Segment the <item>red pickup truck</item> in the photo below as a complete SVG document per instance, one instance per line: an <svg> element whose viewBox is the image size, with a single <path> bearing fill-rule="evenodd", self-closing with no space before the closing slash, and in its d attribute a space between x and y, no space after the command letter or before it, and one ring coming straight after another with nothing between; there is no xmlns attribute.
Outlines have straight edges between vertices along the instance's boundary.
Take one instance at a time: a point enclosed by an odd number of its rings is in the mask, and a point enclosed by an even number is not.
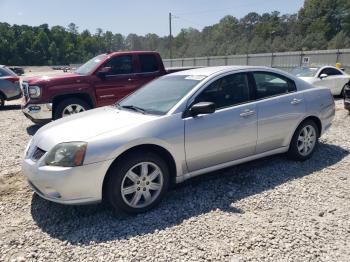
<svg viewBox="0 0 350 262"><path fill-rule="evenodd" d="M36 123L43 123L94 108L112 104L139 88L150 81L163 75L185 69L176 69L166 70L160 56L157 52L132 51L130 52L117 52L98 55L81 66L75 72L56 76L52 76L34 77L25 79L22 83L24 97L23 99L22 110L26 117Z"/></svg>

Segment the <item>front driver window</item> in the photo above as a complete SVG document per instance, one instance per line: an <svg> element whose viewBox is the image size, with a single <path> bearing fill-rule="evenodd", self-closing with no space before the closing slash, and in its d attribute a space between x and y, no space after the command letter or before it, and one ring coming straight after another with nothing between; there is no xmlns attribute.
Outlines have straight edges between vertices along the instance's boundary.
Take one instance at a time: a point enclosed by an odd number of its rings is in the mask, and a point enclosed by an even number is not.
<svg viewBox="0 0 350 262"><path fill-rule="evenodd" d="M111 68L110 75L129 74L133 73L132 55L128 55L126 56L119 56L111 58L104 66L105 67L109 67Z"/></svg>
<svg viewBox="0 0 350 262"><path fill-rule="evenodd" d="M321 73L320 74L320 75L325 74L327 74L329 76L342 75L342 74L339 70L332 68L327 68L323 69Z"/></svg>
<svg viewBox="0 0 350 262"><path fill-rule="evenodd" d="M216 81L211 84L196 98L195 103L202 102L211 102L215 103L217 109L228 107L246 102L250 100L250 95L247 74L243 73L240 73L226 76Z"/></svg>

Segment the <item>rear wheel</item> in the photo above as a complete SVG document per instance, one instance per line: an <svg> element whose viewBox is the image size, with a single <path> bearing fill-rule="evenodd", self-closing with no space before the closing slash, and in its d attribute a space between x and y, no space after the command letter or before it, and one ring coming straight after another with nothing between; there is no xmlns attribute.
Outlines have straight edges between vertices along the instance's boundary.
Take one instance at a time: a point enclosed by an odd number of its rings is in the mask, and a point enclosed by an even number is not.
<svg viewBox="0 0 350 262"><path fill-rule="evenodd" d="M159 204L167 191L169 184L169 170L167 165L163 159L154 153L143 153L134 153L129 155L121 161L118 161L114 167L109 172L106 188L106 199L114 209L116 211L134 214L147 211Z"/></svg>
<svg viewBox="0 0 350 262"><path fill-rule="evenodd" d="M299 125L293 136L288 153L289 157L295 160L304 161L310 158L314 152L318 144L319 132L318 128L314 121L310 120L306 120Z"/></svg>
<svg viewBox="0 0 350 262"><path fill-rule="evenodd" d="M69 116L75 114L88 110L91 108L89 104L83 100L78 98L69 98L60 102L55 109L54 112L53 116L54 120Z"/></svg>
<svg viewBox="0 0 350 262"><path fill-rule="evenodd" d="M4 107L5 104L5 100L4 96L0 93L0 109Z"/></svg>

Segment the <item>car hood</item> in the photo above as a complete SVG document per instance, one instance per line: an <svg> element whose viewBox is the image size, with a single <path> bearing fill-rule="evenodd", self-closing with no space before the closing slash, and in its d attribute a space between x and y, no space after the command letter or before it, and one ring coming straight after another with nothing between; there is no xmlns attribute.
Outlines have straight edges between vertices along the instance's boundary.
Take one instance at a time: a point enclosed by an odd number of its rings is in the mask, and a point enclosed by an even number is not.
<svg viewBox="0 0 350 262"><path fill-rule="evenodd" d="M42 84L51 85L58 83L66 83L73 82L79 79L82 79L84 76L74 73L66 73L64 74L55 75L41 76L36 76L24 78L23 82L24 81L27 82L31 85L38 85Z"/></svg>
<svg viewBox="0 0 350 262"><path fill-rule="evenodd" d="M39 129L33 139L33 144L46 151L50 150L54 146L60 143L76 141L84 141L88 142L91 138L108 132L117 130L122 132L143 124L158 118L158 116L151 115L147 115L125 110L120 110L112 106L105 107L96 109L81 113L52 122Z"/></svg>

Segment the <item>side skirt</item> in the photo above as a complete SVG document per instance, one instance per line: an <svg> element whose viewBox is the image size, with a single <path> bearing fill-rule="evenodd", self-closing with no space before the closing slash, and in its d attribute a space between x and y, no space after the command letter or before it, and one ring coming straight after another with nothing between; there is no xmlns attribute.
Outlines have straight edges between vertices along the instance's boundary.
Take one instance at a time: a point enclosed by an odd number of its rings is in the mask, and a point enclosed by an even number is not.
<svg viewBox="0 0 350 262"><path fill-rule="evenodd" d="M214 166L190 172L176 178L176 183L180 183L184 181L193 177L208 173L222 169L232 166L240 164L251 161L269 156L277 154L285 153L288 151L289 147L283 147L281 148L280 148L269 151L255 155L240 159L228 162Z"/></svg>

